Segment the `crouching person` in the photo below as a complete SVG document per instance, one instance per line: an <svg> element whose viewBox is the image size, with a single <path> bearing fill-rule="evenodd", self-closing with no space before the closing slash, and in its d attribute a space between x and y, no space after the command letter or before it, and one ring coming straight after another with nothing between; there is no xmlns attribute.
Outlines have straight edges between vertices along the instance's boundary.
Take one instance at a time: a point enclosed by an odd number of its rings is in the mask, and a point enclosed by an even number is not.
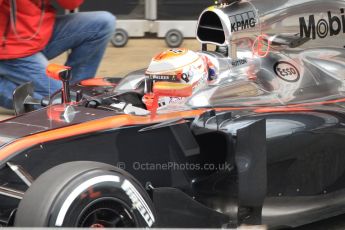
<svg viewBox="0 0 345 230"><path fill-rule="evenodd" d="M57 16L55 10L51 4L53 0L0 0L0 106L10 109L12 109L12 95L15 88L24 83L29 81L33 82L35 89L35 98L39 99L48 96L61 88L61 83L57 81L47 78L45 70L49 60L54 58L66 51L71 50L65 64L72 67L72 84L87 79L94 77L108 43L114 33L115 27L115 17L111 14L107 12L83 12L66 15ZM59 5L65 9L71 10L80 6L84 0L56 0Z"/></svg>

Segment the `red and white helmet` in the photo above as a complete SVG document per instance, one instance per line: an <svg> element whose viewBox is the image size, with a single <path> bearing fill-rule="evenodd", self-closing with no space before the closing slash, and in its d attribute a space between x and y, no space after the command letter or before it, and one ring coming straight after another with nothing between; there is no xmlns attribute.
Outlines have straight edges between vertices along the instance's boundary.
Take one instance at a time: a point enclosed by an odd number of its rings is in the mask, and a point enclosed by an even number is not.
<svg viewBox="0 0 345 230"><path fill-rule="evenodd" d="M152 84L158 81L165 81L183 83L192 85L193 89L193 92L205 86L209 80L212 80L212 77L210 77L210 73L214 73L214 71L210 71L213 67L210 61L207 57L190 50L181 48L176 49L170 49L158 54L154 57L153 57L149 66L146 71L146 75L148 80ZM185 98L162 97L159 101L159 107L173 103L176 104L180 104L185 102ZM147 93L149 94L151 91L150 87L147 87ZM148 100L149 95L143 98Z"/></svg>
<svg viewBox="0 0 345 230"><path fill-rule="evenodd" d="M169 49L155 56L151 61L150 65L146 71L146 75L152 80L165 81L171 81L191 84L195 84L201 80L206 80L208 75L208 69L207 64L201 56L195 52L187 49Z"/></svg>
<svg viewBox="0 0 345 230"><path fill-rule="evenodd" d="M208 63L204 57L193 51L187 49L180 48L176 49L170 49L158 54L154 57L153 57L149 66L146 71L147 80L148 78L150 82L162 81L176 82L190 84L193 86L193 91L197 90L204 86L207 83L209 75L209 70ZM184 102L183 98L175 98L168 97L160 99L160 107L171 103L182 103Z"/></svg>

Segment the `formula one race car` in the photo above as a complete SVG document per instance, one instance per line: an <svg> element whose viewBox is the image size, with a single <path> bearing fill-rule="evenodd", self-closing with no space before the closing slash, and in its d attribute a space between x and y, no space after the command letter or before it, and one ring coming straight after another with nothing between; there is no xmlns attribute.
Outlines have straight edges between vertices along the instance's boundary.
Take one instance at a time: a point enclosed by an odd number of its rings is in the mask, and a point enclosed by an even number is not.
<svg viewBox="0 0 345 230"><path fill-rule="evenodd" d="M198 21L197 36L202 45L202 51L196 52L185 49L168 50L155 56L147 69L135 71L122 79L91 79L69 87L70 68L51 64L47 70L48 75L63 82L64 88L47 100L39 101L33 98L30 84L24 85L14 93L15 110L19 116L0 122L0 221L3 226L34 227L46 226L81 227L189 227L230 228L244 224L274 227L294 227L345 213L345 55L344 45L345 24L345 1L301 0L254 0L250 1L224 1L203 11ZM37 104L45 105L41 109L30 111L37 108Z"/></svg>

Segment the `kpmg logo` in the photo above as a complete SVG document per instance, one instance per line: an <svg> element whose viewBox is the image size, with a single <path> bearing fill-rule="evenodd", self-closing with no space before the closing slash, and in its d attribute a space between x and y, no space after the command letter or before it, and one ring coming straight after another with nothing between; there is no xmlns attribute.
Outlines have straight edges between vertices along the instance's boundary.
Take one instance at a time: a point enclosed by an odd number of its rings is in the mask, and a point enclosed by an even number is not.
<svg viewBox="0 0 345 230"><path fill-rule="evenodd" d="M299 17L300 28L300 35L303 39L305 37L313 39L320 38L322 39L327 37L328 36L335 36L339 34L340 33L345 33L345 20L344 9L340 9L341 15L338 16L334 15L329 11L328 12L328 17L325 19L321 19L317 21L316 22L315 17L314 15L310 15L308 20L306 21L307 20L303 17Z"/></svg>
<svg viewBox="0 0 345 230"><path fill-rule="evenodd" d="M244 30L255 27L257 22L256 19L255 15L253 11L250 11L239 14L230 16L229 15L231 26L231 32L236 32L242 30Z"/></svg>

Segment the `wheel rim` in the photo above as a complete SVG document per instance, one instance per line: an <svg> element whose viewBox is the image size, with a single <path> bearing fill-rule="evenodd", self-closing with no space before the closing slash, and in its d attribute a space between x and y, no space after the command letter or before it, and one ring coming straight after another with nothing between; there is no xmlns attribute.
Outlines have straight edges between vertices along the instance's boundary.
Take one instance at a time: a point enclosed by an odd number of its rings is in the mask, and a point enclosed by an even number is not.
<svg viewBox="0 0 345 230"><path fill-rule="evenodd" d="M124 40L124 36L121 34L116 34L115 37L115 39L114 39L116 43L122 43Z"/></svg>
<svg viewBox="0 0 345 230"><path fill-rule="evenodd" d="M102 198L97 200L96 200L91 203L82 211L78 217L77 227L91 227L95 228L114 227L112 228L119 227L133 227L137 226L137 222L131 209L127 204L122 201L118 199L112 198Z"/></svg>
<svg viewBox="0 0 345 230"><path fill-rule="evenodd" d="M165 38L166 43L169 47L174 48L180 46L183 40L183 36L180 32L176 31L169 31L166 35L166 40Z"/></svg>
<svg viewBox="0 0 345 230"><path fill-rule="evenodd" d="M178 42L178 35L174 34L173 33L170 37L171 42L174 43Z"/></svg>

